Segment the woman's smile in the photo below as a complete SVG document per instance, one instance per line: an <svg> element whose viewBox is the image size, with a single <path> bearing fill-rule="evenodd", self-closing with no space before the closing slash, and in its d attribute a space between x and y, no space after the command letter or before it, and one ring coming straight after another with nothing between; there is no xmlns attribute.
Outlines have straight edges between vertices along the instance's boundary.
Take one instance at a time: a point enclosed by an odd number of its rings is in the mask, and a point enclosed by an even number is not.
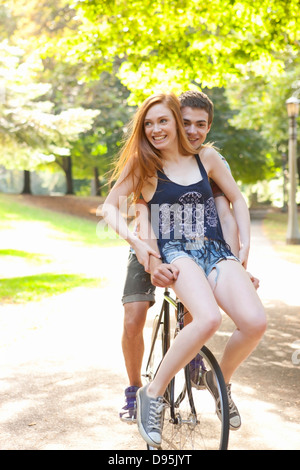
<svg viewBox="0 0 300 470"><path fill-rule="evenodd" d="M159 136L152 136L152 139L156 142L161 142L167 138L167 136L166 135L163 135Z"/></svg>
<svg viewBox="0 0 300 470"><path fill-rule="evenodd" d="M153 106L149 109L147 113L144 121L144 125L145 133L147 138L155 147L159 146L160 150L163 150L162 144L167 144L169 148L169 146L176 142L177 144L177 135L176 124L175 119L172 112L168 107L163 104L158 104Z"/></svg>

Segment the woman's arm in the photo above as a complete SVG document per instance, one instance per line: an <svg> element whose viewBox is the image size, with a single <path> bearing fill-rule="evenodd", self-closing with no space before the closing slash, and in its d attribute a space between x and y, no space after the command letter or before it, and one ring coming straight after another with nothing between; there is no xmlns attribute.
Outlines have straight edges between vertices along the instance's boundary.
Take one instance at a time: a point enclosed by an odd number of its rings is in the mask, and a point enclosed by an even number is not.
<svg viewBox="0 0 300 470"><path fill-rule="evenodd" d="M128 242L135 251L139 262L148 268L150 255L152 255L158 258L160 257L159 253L151 248L146 242L142 240L134 233L130 231L120 209L123 203L127 201L128 197L133 193L134 187L134 180L130 177L126 177L127 174L125 169L107 197L102 207L102 215L107 224L121 236L124 239Z"/></svg>

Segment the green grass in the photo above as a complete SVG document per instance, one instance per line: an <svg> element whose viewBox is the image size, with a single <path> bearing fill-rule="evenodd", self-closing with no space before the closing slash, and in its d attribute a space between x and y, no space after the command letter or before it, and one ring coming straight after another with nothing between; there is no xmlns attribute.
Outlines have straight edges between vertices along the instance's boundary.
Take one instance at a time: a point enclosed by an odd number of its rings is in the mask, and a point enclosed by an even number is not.
<svg viewBox="0 0 300 470"><path fill-rule="evenodd" d="M263 222L263 227L265 235L270 239L275 250L283 257L287 260L291 262L300 264L300 245L288 245L286 242L287 225L288 221L288 216L286 213L278 212L269 212Z"/></svg>
<svg viewBox="0 0 300 470"><path fill-rule="evenodd" d="M50 258L44 255L36 253L32 253L20 250L10 249L0 249L0 257L3 256L15 257L20 258L26 259L27 261L32 262L36 264L41 264L46 262L50 262L51 260Z"/></svg>
<svg viewBox="0 0 300 470"><path fill-rule="evenodd" d="M13 196L0 194L0 229L21 228L21 224L29 223L33 231L36 224L42 225L48 230L53 232L51 236L71 242L84 245L105 247L121 245L127 243L123 240L118 238L113 230L107 227L101 222L97 223L92 221L71 215L60 213L46 209L26 205L18 200L17 196Z"/></svg>
<svg viewBox="0 0 300 470"><path fill-rule="evenodd" d="M5 275L4 267L1 273L0 282L0 303L16 303L35 302L47 297L58 295L77 287L100 288L104 285L105 279L92 278L82 273L81 266L76 263L76 250L78 246L85 247L103 247L119 245L121 240L104 238L105 230L100 241L96 234L97 224L81 218L27 205L18 201L18 197L0 194L0 234L5 242L5 246L0 246L0 264L3 259L3 266L8 266L10 273L9 277ZM74 249L70 251L71 265L67 259L67 268L62 275L59 253L65 246ZM58 252L52 249L51 254L47 253L48 244L51 239L58 240ZM40 267L53 261L53 269L48 265L46 273L35 273L36 266ZM31 242L30 246L37 246L37 254L28 249L28 236ZM20 266L16 259L23 259L22 267L23 275L18 272ZM56 272L56 260L59 265L59 272Z"/></svg>
<svg viewBox="0 0 300 470"><path fill-rule="evenodd" d="M4 303L22 303L32 301L38 301L44 298L60 294L77 287L99 287L102 281L98 279L88 278L74 274L63 274L48 273L37 275L0 279L0 301Z"/></svg>

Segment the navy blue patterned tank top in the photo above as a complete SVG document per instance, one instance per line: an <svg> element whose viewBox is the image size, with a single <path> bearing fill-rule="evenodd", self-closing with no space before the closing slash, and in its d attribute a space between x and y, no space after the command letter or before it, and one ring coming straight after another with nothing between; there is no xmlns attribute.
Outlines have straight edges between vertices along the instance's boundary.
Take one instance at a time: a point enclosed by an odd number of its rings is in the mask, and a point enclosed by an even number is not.
<svg viewBox="0 0 300 470"><path fill-rule="evenodd" d="M152 199L148 202L148 206L151 212L151 220L154 231L158 241L158 246L161 253L163 248L166 243L172 240L180 240L191 243L195 245L202 244L205 239L214 240L224 242L221 225L218 216L212 191L206 171L198 155L195 155L202 177L201 181L186 186L178 184L172 181L162 172L158 171L157 175L158 177L157 187Z"/></svg>

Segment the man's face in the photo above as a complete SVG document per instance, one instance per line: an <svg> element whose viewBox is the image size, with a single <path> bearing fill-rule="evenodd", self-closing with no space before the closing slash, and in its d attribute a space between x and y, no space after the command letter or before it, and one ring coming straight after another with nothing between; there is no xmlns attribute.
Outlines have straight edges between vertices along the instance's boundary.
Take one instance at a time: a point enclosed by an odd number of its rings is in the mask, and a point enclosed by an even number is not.
<svg viewBox="0 0 300 470"><path fill-rule="evenodd" d="M185 130L189 141L194 148L197 149L203 144L209 131L211 127L208 123L208 113L203 109L187 107L182 107L181 111L184 123Z"/></svg>

